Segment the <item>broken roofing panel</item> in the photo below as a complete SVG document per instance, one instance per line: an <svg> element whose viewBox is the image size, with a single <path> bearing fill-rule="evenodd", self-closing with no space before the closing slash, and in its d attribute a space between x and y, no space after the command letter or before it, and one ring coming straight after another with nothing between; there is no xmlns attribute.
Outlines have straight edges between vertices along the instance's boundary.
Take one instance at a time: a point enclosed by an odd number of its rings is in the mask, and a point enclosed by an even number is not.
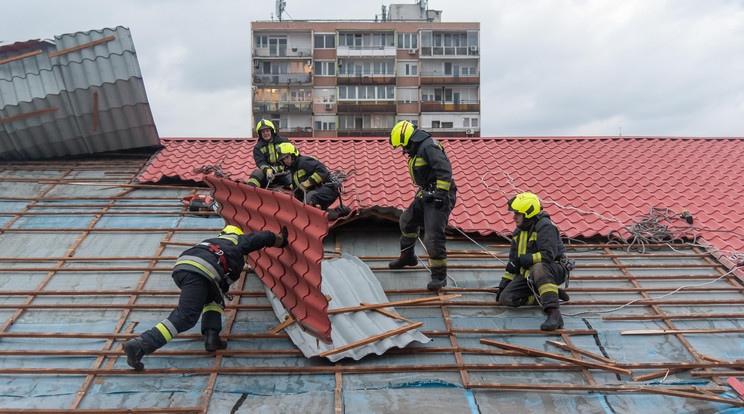
<svg viewBox="0 0 744 414"><path fill-rule="evenodd" d="M658 224L677 233L713 246L710 250L729 257L744 250L744 209L739 208L744 202L744 162L744 138L677 138L599 137L527 138L506 138L440 139L453 165L453 173L458 189L458 201L450 218L450 224L465 231L484 234L511 232L514 226L506 208L507 199L522 191L533 191L543 200L545 209L563 232L570 237L605 237L618 233L623 239L635 238L639 243L646 234L635 222L656 208L663 208L670 220ZM414 188L408 175L406 158L381 138L291 138L302 154L316 156L332 170L341 168L346 174L344 203L354 208L406 208L413 197ZM207 164L217 165L234 179L246 179L255 166L251 152L255 139L233 140L206 139L202 140L165 139L164 149L156 155L138 178L139 182L155 182L167 176L200 181L205 174L192 171ZM690 211L694 220L693 226L677 218L683 210Z"/></svg>
<svg viewBox="0 0 744 414"><path fill-rule="evenodd" d="M295 344L307 358L320 355L325 356L332 362L348 357L357 360L371 354L381 355L392 347L403 348L414 341L426 344L430 339L415 329L337 353L321 354L398 329L410 327L412 323L386 315L375 310L367 310L334 314L330 316L333 344L320 344L311 336L305 333L295 324L289 325L285 330ZM377 279L368 266L355 256L341 255L343 257L322 261L322 292L330 297L329 310L359 307L362 303L375 304L390 302ZM267 295L280 322L289 314L267 287ZM387 311L398 315L394 308L383 308Z"/></svg>
<svg viewBox="0 0 744 414"><path fill-rule="evenodd" d="M21 42L0 48L0 159L35 159L94 153L147 146L156 146L160 144L130 33L125 27L55 36L55 41Z"/></svg>
<svg viewBox="0 0 744 414"><path fill-rule="evenodd" d="M219 204L219 213L226 223L238 226L246 232L251 231L269 230L277 233L282 226L287 226L289 231L289 245L283 249L263 249L249 254L247 260L266 286L280 299L283 305L302 328L315 337L325 342L331 342L331 327L327 312L328 303L321 289L321 276L320 263L323 257L322 239L328 232L329 225L326 212L306 205L288 195L252 187L222 178L214 177L205 177L206 182L210 185L214 197Z"/></svg>

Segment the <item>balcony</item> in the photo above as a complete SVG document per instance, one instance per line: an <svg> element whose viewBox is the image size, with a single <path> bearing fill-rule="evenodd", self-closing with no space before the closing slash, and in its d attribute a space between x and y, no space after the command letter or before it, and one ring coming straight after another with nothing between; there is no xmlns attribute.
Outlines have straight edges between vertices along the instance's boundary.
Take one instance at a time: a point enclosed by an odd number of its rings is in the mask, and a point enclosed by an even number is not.
<svg viewBox="0 0 744 414"><path fill-rule="evenodd" d="M420 80L422 85L477 85L480 83L480 79L479 75L465 76L443 74L435 72L422 72Z"/></svg>
<svg viewBox="0 0 744 414"><path fill-rule="evenodd" d="M262 113L312 113L312 102L262 102L258 101L253 103L253 114Z"/></svg>
<svg viewBox="0 0 744 414"><path fill-rule="evenodd" d="M480 104L476 102L444 103L435 101L427 101L425 102L421 102L421 111L424 112L480 112Z"/></svg>
<svg viewBox="0 0 744 414"><path fill-rule="evenodd" d="M254 85L272 84L309 84L312 80L312 75L309 73L290 73L288 74L254 74Z"/></svg>
<svg viewBox="0 0 744 414"><path fill-rule="evenodd" d="M390 128L378 129L337 129L337 137L384 137L390 135Z"/></svg>
<svg viewBox="0 0 744 414"><path fill-rule="evenodd" d="M397 79L393 76L377 75L338 75L337 80L337 85L395 85Z"/></svg>
<svg viewBox="0 0 744 414"><path fill-rule="evenodd" d="M337 104L337 113L396 113L396 104L392 101L375 102L355 101L339 101Z"/></svg>
<svg viewBox="0 0 744 414"><path fill-rule="evenodd" d="M338 46L336 50L337 57L395 57L398 49L394 46Z"/></svg>
<svg viewBox="0 0 744 414"><path fill-rule="evenodd" d="M312 57L313 48L303 48L280 46L281 47L263 48L253 48L253 58L307 58Z"/></svg>
<svg viewBox="0 0 744 414"><path fill-rule="evenodd" d="M478 46L426 46L421 48L420 57L434 56L438 57L442 56L465 57L479 57L479 50Z"/></svg>

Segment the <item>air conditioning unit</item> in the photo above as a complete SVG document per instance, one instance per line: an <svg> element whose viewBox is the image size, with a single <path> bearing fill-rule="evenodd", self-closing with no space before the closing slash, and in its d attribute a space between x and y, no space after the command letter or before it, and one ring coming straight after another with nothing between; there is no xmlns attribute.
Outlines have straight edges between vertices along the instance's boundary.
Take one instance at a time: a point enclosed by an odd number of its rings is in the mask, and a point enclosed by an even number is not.
<svg viewBox="0 0 744 414"><path fill-rule="evenodd" d="M469 129L466 129L465 133L467 134L465 135L472 136L474 132L473 129L468 128Z"/></svg>
<svg viewBox="0 0 744 414"><path fill-rule="evenodd" d="M410 49L409 48L408 53L412 55L416 53L416 49Z"/></svg>
<svg viewBox="0 0 744 414"><path fill-rule="evenodd" d="M470 46L470 51L473 52L477 52L478 50L478 46Z"/></svg>
<svg viewBox="0 0 744 414"><path fill-rule="evenodd" d="M326 103L325 107L327 111L328 110L332 110L333 108L333 104L329 103Z"/></svg>

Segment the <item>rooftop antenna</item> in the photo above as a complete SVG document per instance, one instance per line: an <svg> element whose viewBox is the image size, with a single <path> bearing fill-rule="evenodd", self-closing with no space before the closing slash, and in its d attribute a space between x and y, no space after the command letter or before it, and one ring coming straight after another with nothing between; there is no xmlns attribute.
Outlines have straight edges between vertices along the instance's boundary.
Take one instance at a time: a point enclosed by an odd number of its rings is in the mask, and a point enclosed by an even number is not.
<svg viewBox="0 0 744 414"><path fill-rule="evenodd" d="M386 6L383 4L381 7L381 20L382 22L386 22L387 21L386 12Z"/></svg>
<svg viewBox="0 0 744 414"><path fill-rule="evenodd" d="M619 135L621 138L622 134L622 126L617 127L619 128Z"/></svg>
<svg viewBox="0 0 744 414"><path fill-rule="evenodd" d="M277 17L280 22L282 21L282 16L285 11L286 5L286 1L282 0L276 0L276 9L275 13Z"/></svg>

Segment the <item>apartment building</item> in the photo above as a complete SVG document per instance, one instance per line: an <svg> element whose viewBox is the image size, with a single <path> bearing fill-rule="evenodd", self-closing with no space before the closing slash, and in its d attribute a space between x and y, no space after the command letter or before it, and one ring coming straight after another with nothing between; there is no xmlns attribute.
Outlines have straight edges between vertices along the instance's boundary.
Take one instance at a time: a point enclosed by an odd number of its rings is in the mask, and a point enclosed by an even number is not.
<svg viewBox="0 0 744 414"><path fill-rule="evenodd" d="M417 4L391 5L388 13L383 6L383 16L367 21L252 21L253 97L254 124L262 118L270 119L285 136L341 137L348 136L386 136L398 120L408 120L436 136L480 136L480 60L479 23L459 23L441 22L441 11L426 9L424 1Z"/></svg>

